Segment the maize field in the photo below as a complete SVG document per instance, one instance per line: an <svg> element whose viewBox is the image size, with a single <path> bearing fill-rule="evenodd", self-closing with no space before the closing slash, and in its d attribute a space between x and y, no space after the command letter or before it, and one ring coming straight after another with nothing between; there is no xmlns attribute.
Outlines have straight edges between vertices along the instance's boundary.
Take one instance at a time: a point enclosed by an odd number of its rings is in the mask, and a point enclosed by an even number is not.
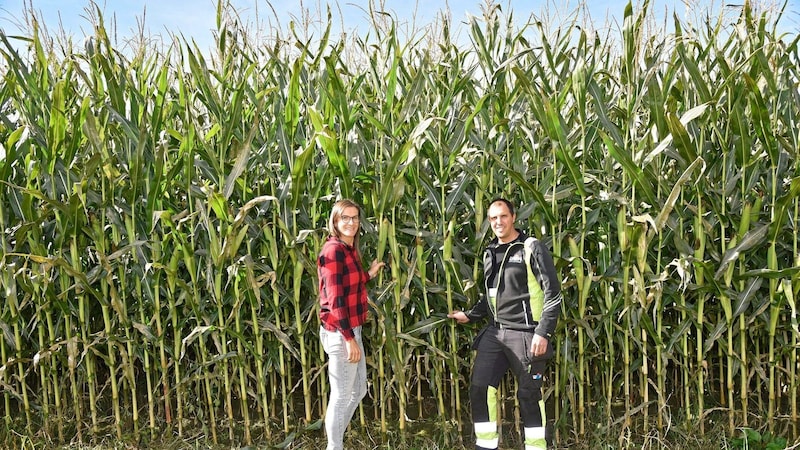
<svg viewBox="0 0 800 450"><path fill-rule="evenodd" d="M407 432L422 418L454 428L470 443L468 392L472 338L480 325L460 327L445 314L470 307L481 292L480 252L492 235L485 217L489 200L502 195L518 204L517 225L548 243L561 277L564 301L545 389L555 445L567 446L600 431L616 446L641 446L642 436L663 436L679 424L700 434L722 426L730 437L746 426L797 439L800 266L800 63L797 34L778 33L776 15L745 2L733 18L689 23L672 16L658 27L647 4L625 6L621 26L604 34L574 20L551 24L534 16L520 28L514 12L491 1L462 29L466 39L457 41L446 20L424 32L405 37L394 22L376 12L371 30L360 36L335 36L331 16L315 35L300 25L254 31L225 1L218 2L214 50L205 51L180 36L160 46L143 39L117 40L96 5L90 8L93 34L82 41L58 39L33 19L27 36L0 33L0 394L4 419L0 440L12 446L17 436L45 436L54 444L134 437L142 443L167 432L223 445L277 444L322 420L328 391L325 358L319 340L316 261L332 204L345 196L365 207L362 242L364 261L385 260L388 268L371 285L371 317L364 330L370 392L353 422L377 424L382 433ZM513 378L504 383L504 417L513 418Z"/></svg>

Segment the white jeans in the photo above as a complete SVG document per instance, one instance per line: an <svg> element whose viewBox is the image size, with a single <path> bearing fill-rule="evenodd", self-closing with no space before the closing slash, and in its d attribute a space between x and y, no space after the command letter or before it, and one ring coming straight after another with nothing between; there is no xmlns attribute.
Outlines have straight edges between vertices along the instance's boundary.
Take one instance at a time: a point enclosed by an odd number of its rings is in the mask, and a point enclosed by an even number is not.
<svg viewBox="0 0 800 450"><path fill-rule="evenodd" d="M326 450L343 450L343 436L348 425L359 404L367 392L366 362L363 342L360 327L354 328L355 338L361 350L362 356L359 362L355 363L348 362L345 340L339 331L329 331L320 327L320 337L323 348L329 358L328 371L331 392L324 421L328 442Z"/></svg>

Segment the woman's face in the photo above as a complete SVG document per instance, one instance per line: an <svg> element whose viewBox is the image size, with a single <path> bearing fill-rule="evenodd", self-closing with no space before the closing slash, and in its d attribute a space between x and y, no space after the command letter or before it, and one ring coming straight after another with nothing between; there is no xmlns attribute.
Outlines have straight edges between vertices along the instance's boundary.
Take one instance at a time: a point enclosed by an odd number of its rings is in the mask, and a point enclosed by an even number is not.
<svg viewBox="0 0 800 450"><path fill-rule="evenodd" d="M340 239L350 244L352 244L359 230L360 224L359 210L355 207L348 207L343 209L342 213L337 220L337 226L340 235Z"/></svg>

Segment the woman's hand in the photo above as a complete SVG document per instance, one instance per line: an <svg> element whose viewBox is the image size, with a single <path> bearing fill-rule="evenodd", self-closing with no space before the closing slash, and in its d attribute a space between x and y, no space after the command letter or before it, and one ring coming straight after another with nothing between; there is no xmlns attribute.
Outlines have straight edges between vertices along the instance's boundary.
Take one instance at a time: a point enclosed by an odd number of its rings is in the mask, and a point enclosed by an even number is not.
<svg viewBox="0 0 800 450"><path fill-rule="evenodd" d="M376 277L381 269L386 265L383 261L374 260L371 264L368 273L371 279Z"/></svg>
<svg viewBox="0 0 800 450"><path fill-rule="evenodd" d="M360 347L355 339L345 340L347 355L347 361L351 363L355 363L359 362L362 356Z"/></svg>

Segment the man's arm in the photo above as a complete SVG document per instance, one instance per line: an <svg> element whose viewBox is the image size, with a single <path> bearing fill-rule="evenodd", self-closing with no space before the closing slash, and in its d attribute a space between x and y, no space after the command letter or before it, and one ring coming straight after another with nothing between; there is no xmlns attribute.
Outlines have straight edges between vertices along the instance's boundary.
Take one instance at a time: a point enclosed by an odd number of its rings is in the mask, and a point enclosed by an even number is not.
<svg viewBox="0 0 800 450"><path fill-rule="evenodd" d="M555 331L556 326L560 310L562 299L560 284L551 254L540 240L537 240L534 245L532 255L532 266L535 270L537 278L544 295L544 301L542 315L536 328L535 333L538 335L549 339Z"/></svg>
<svg viewBox="0 0 800 450"><path fill-rule="evenodd" d="M473 307L466 311L453 311L446 317L455 319L459 323L464 324L473 321L479 320L486 316L488 312L488 304L484 295L481 295L479 299Z"/></svg>

